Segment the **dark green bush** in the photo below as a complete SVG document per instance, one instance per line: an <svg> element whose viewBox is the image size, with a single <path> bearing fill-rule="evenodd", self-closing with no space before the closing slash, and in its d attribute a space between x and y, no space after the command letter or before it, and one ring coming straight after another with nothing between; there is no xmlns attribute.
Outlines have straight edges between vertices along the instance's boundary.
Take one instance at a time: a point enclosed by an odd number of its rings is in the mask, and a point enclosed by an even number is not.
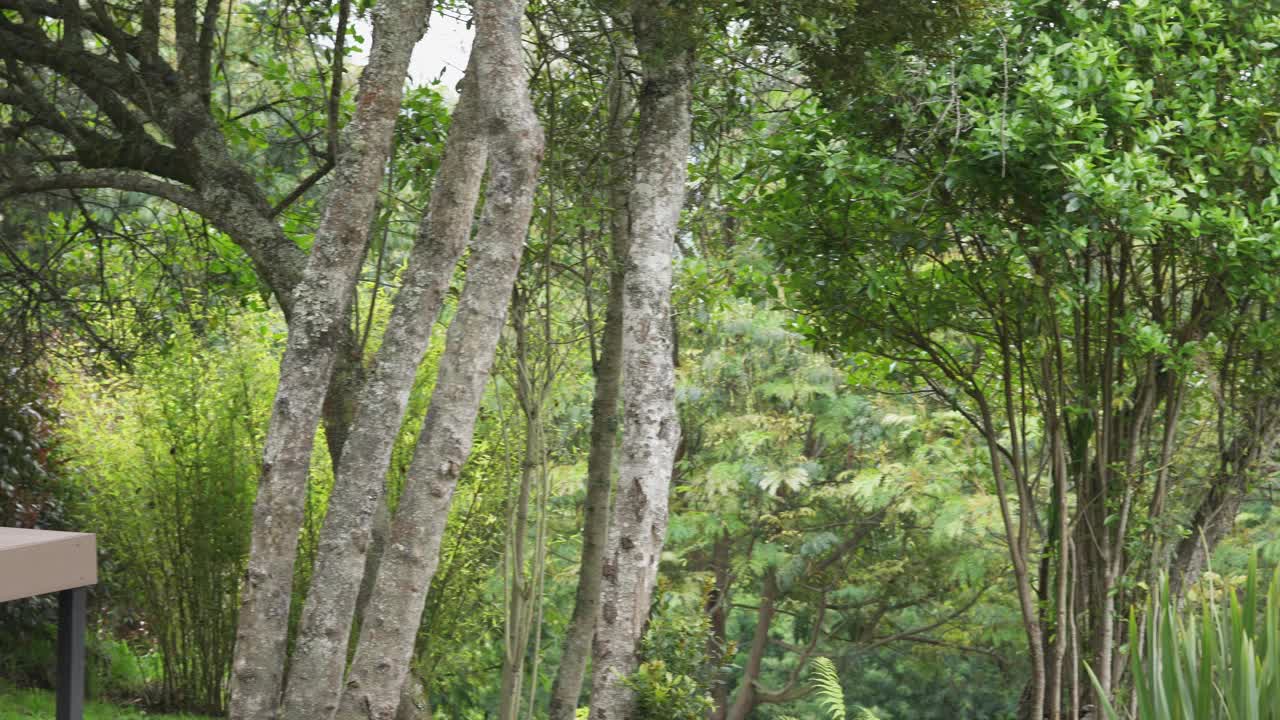
<svg viewBox="0 0 1280 720"><path fill-rule="evenodd" d="M69 488L60 475L62 455L54 429L56 418L56 386L40 359L0 337L0 516L0 526L52 529L68 529L68 508L71 503ZM51 686L54 667L54 630L56 598L51 595L0 603L0 659L0 677L22 685Z"/></svg>

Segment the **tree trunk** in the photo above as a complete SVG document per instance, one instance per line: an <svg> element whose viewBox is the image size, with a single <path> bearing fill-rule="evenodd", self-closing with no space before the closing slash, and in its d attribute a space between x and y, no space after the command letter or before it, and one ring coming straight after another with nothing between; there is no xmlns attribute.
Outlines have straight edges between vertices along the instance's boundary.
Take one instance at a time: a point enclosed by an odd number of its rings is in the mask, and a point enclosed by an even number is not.
<svg viewBox="0 0 1280 720"><path fill-rule="evenodd" d="M775 573L771 568L765 575L757 617L757 621L747 662L739 688L726 714L726 720L745 720L756 706L757 689L756 684L760 676L764 657L768 647L768 635L775 613L775 605L778 595L778 590Z"/></svg>
<svg viewBox="0 0 1280 720"><path fill-rule="evenodd" d="M629 169L624 161L623 150L613 160L610 194L612 248L610 258L609 290L592 406L592 422L587 467L587 489L584 512L583 545L573 614L566 632L560 662L552 689L549 711L549 720L574 720L599 612L605 545L607 538L618 423L618 410L622 372L622 299L625 262L629 240ZM609 140L612 149L628 148L625 127L633 105L624 99L626 91L620 80L616 85Z"/></svg>
<svg viewBox="0 0 1280 720"><path fill-rule="evenodd" d="M731 577L731 563L732 541L727 531L722 531L713 545L711 568L714 573L714 585L707 599L707 611L709 616L710 636L708 640L707 656L712 664L718 667L727 652L727 624L729 612L729 600ZM726 720L730 699L729 686L726 678L716 677L712 689L713 708L709 714L709 720Z"/></svg>
<svg viewBox="0 0 1280 720"><path fill-rule="evenodd" d="M1174 597L1179 597L1196 582L1208 566L1210 554L1219 542L1231 531L1246 493L1250 474L1256 472L1258 465L1273 452L1280 423L1280 417L1257 433L1257 438L1239 437L1223 455L1220 470L1211 482L1208 492L1198 505L1191 521L1191 532L1178 543L1170 570L1170 584ZM1260 411L1257 417L1266 417Z"/></svg>
<svg viewBox="0 0 1280 720"><path fill-rule="evenodd" d="M347 127L333 185L301 282L295 291L288 342L265 445L231 681L230 719L235 720L264 720L276 716L282 684L295 557L315 433L348 314L403 93L403 86L412 49L424 31L430 3L424 0L384 0L374 9L374 37L369 62L362 74L354 118Z"/></svg>
<svg viewBox="0 0 1280 720"><path fill-rule="evenodd" d="M395 716L395 720L431 720L432 712L425 688L418 679L410 675L403 687L399 707Z"/></svg>
<svg viewBox="0 0 1280 720"><path fill-rule="evenodd" d="M464 249L471 230L485 163L485 143L473 73L469 73L454 114L441 166L434 185L427 215L423 220L374 365L362 386L348 440L338 465L297 643L291 662L282 716L288 720L312 720L329 717L337 710L351 629L365 573L374 520L380 510L385 513L384 484L392 450L406 411L408 399L457 262Z"/></svg>
<svg viewBox="0 0 1280 720"><path fill-rule="evenodd" d="M600 619L593 648L593 688L590 714L591 720L628 720L633 714L633 693L623 680L638 667L638 646L648 614L666 529L669 485L680 432L674 402L673 332L670 301L674 239L684 198L691 129L692 44L688 18L663 0L643 0L632 9L636 38L644 75L631 202L632 232L624 285L623 326L623 436L617 495L606 547Z"/></svg>
<svg viewBox="0 0 1280 720"><path fill-rule="evenodd" d="M531 632L538 632L535 621L540 606L546 530L547 464L544 420L542 415L553 377L551 357L547 358L545 374L537 373L528 342L527 304L524 295L518 291L512 303L512 323L516 338L516 392L525 422L525 445L517 498L509 513L506 551L503 562L506 621L503 649L498 720L515 720L520 714L525 663L528 653ZM534 524L537 541L532 558L532 568L528 571L526 544L530 528L530 506L537 491L537 514ZM544 352L550 353L553 340L548 330L543 346ZM544 310L549 316L551 308L549 304Z"/></svg>
<svg viewBox="0 0 1280 720"><path fill-rule="evenodd" d="M1029 545L1029 514L1033 511L1028 502L1021 502L1016 519L1009 504L1006 471L989 405L981 395L975 395L981 414L981 427L988 449L988 455L997 490L997 497L1013 569L1021 617L1028 643L1031 676L1021 703L1020 714L1025 720L1043 720L1047 682L1044 644L1036 604L1036 594L1031 581L1028 563ZM1017 496L1021 499L1026 496L1021 487L1022 480L1015 463L1010 463L1008 468L1019 488Z"/></svg>
<svg viewBox="0 0 1280 720"><path fill-rule="evenodd" d="M425 598L436 566L445 523L457 479L470 451L477 411L489 376L527 232L543 144L542 133L530 102L521 46L522 0L481 0L475 4L478 22L475 46L478 83L489 130L490 180L479 230L470 257L466 282L441 360L437 384L422 429L364 621L337 716L343 720L393 720L414 647Z"/></svg>

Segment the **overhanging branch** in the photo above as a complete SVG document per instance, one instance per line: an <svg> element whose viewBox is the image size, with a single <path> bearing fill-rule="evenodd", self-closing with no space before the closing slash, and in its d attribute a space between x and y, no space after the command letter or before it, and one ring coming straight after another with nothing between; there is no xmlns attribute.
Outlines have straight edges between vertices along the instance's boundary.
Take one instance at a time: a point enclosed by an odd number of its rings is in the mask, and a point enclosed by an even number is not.
<svg viewBox="0 0 1280 720"><path fill-rule="evenodd" d="M109 170L88 170L80 172L45 175L29 175L0 182L0 200L27 194L60 190L100 188L142 193L165 199L175 204L203 215L209 215L212 211L195 193L181 185L134 173Z"/></svg>

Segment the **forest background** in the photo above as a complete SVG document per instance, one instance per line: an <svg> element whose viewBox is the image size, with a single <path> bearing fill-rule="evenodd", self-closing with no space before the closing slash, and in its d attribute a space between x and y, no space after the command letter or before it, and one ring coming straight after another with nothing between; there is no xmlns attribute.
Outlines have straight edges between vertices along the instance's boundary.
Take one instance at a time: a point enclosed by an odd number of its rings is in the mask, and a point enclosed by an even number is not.
<svg viewBox="0 0 1280 720"><path fill-rule="evenodd" d="M1178 603L1232 597L1254 561L1266 578L1280 561L1275 444L1280 438L1280 3L1238 0L935 2L896 0L449 2L176 2L0 0L0 523L98 532L104 577L92 598L91 693L108 701L197 714L299 717L338 701L343 677L387 684L398 718L568 718L617 689L631 719L1086 717L1106 698L1136 708L1134 658L1158 621L1146 609L1165 584ZM671 300L648 308L679 419L657 502L630 493L629 414L668 380L632 370L624 295L655 266ZM431 12L479 28L469 73L454 86L403 81L364 28L409 54ZM52 606L34 601L0 605L0 689L51 684ZM620 585L609 522L632 511L659 514L653 576ZM281 398L298 398L327 347L334 378L309 379L316 417L281 445ZM406 634L408 679L382 681L359 649L394 646L384 624ZM278 643L260 650L276 670L248 673L247 622L270 617L280 607ZM345 236L350 291L304 263ZM442 459L443 507L404 501L432 458ZM368 408L395 372L404 377L403 420ZM414 529L440 526L430 559L391 554ZM379 622L398 581L420 589L422 607L394 608L407 623ZM272 540L261 507L296 509L294 541ZM613 639L630 654L625 679L601 689ZM637 604L640 623L604 624L613 598ZM429 445L430 429L470 425L474 436ZM678 188L647 215L645 188ZM346 605L346 623L326 632L327 609ZM341 543L325 533L346 521L361 529ZM280 594L253 596L262 577L279 580ZM373 424L384 440L349 443ZM415 316L405 287L426 289ZM381 557L408 569L377 576ZM396 313L419 318L414 339Z"/></svg>

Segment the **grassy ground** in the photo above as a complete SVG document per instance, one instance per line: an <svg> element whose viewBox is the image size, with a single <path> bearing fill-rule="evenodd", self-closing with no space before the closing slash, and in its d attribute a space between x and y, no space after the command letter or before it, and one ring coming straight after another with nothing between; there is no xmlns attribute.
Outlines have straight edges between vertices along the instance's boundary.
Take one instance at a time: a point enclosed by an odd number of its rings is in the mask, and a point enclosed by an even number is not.
<svg viewBox="0 0 1280 720"><path fill-rule="evenodd" d="M55 717L55 702L53 693L48 691L19 689L0 683L0 720L25 720L30 719L49 720ZM84 720L140 720L144 718L148 720L197 720L196 716L187 715L153 714L138 709L101 703L87 703Z"/></svg>

